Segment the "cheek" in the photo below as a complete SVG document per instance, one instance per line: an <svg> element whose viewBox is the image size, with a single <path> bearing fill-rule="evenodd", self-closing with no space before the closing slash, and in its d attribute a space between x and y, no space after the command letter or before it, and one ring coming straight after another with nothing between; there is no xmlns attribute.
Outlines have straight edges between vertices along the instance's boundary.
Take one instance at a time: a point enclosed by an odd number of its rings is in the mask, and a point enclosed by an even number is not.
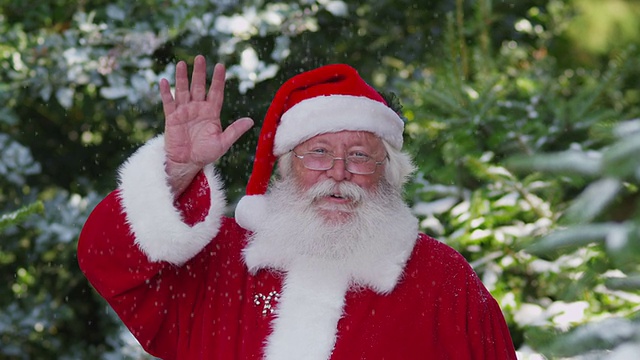
<svg viewBox="0 0 640 360"><path fill-rule="evenodd" d="M377 172L367 177L367 189L375 190L380 185L383 180L385 176L385 167L381 166L377 168Z"/></svg>
<svg viewBox="0 0 640 360"><path fill-rule="evenodd" d="M318 180L320 172L315 171L311 171L301 166L294 166L293 169L292 174L296 182L305 190L311 188Z"/></svg>
<svg viewBox="0 0 640 360"><path fill-rule="evenodd" d="M375 190L380 182L381 178L381 176L377 176L372 175L368 176L360 176L352 178L352 182L353 182L357 185L366 190Z"/></svg>
<svg viewBox="0 0 640 360"><path fill-rule="evenodd" d="M299 178L299 182L303 189L307 190L317 183L317 176L313 176L312 174L305 174Z"/></svg>

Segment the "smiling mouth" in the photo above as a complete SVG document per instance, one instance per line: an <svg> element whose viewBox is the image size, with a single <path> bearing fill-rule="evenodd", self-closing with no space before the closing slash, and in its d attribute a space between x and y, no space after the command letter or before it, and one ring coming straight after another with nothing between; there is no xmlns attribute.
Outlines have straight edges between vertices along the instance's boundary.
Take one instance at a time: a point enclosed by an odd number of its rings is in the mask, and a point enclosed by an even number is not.
<svg viewBox="0 0 640 360"><path fill-rule="evenodd" d="M345 199L345 197L338 194L331 194L330 196L331 198L340 199Z"/></svg>

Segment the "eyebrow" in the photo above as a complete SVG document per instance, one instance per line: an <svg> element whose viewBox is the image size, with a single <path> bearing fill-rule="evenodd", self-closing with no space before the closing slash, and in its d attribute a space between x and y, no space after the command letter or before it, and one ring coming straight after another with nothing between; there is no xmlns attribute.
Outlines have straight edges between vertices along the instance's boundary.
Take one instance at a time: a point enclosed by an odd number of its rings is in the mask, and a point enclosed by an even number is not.
<svg viewBox="0 0 640 360"><path fill-rule="evenodd" d="M375 146L366 143L361 141L360 141L349 144L344 144L346 150L356 147L366 148L368 150L372 151ZM323 140L316 140L318 141L311 142L305 147L310 148L317 146L323 146L331 148L333 148L337 147L327 141Z"/></svg>

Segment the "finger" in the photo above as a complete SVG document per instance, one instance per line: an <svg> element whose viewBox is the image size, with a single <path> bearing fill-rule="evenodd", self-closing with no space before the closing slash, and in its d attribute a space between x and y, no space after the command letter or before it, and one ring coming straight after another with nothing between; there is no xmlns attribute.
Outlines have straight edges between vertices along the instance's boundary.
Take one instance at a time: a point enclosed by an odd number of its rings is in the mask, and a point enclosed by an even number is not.
<svg viewBox="0 0 640 360"><path fill-rule="evenodd" d="M212 80L207 97L207 101L211 103L213 107L214 112L219 115L221 111L224 98L225 74L225 68L223 64L217 63L214 68Z"/></svg>
<svg viewBox="0 0 640 360"><path fill-rule="evenodd" d="M206 61L203 55L197 55L194 61L194 67L192 75L191 84L191 99L195 101L205 101L206 89L205 90L206 83Z"/></svg>
<svg viewBox="0 0 640 360"><path fill-rule="evenodd" d="M226 152L238 139L252 127L254 123L252 119L247 117L248 118L241 118L237 120L231 124L223 131L221 140Z"/></svg>
<svg viewBox="0 0 640 360"><path fill-rule="evenodd" d="M163 78L161 79L159 84L161 100L162 100L163 110L166 117L175 111L175 105L173 97L168 80Z"/></svg>
<svg viewBox="0 0 640 360"><path fill-rule="evenodd" d="M190 101L189 84L187 70L187 66L184 61L180 61L176 67L176 78L175 101L177 105L186 103Z"/></svg>

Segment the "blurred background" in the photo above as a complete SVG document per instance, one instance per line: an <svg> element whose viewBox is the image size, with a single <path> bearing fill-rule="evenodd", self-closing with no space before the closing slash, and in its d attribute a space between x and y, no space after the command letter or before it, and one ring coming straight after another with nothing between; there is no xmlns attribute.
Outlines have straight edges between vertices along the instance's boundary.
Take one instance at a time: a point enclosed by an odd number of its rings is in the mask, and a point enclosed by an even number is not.
<svg viewBox="0 0 640 360"><path fill-rule="evenodd" d="M196 54L205 54L211 71L215 61L227 64L228 76L223 122L249 115L260 123L276 89L292 75L324 64L342 62L355 66L366 80L402 106L406 123L406 147L416 158L418 170L406 190L406 198L421 221L421 230L456 248L467 258L504 310L520 359L636 359L640 353L640 61L640 1L631 0L438 0L430 1L384 0L356 1L348 0L246 1L220 0L0 0L0 359L149 359L79 271L75 254L78 235L89 212L116 184L118 166L145 141L164 130L157 82L163 77L173 81L175 63L181 59L191 64ZM260 126L256 126L218 164L228 188L229 215L245 188Z"/></svg>

